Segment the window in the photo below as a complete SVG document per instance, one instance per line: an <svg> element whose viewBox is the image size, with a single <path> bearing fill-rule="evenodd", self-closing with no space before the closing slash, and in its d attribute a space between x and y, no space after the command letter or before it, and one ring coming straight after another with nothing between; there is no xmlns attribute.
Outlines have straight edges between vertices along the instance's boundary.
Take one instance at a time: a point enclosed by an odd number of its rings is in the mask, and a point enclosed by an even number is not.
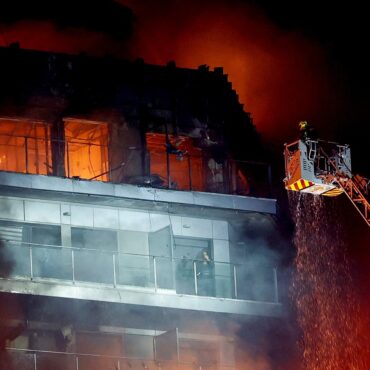
<svg viewBox="0 0 370 370"><path fill-rule="evenodd" d="M61 230L59 226L8 222L6 221L0 221L0 237L3 241L3 246L2 251L4 259L7 263L5 272L9 276L30 276L32 271L33 277L50 278L58 278L65 279L69 277L71 268L70 263L70 255L67 250L57 247L61 245ZM32 258L29 257L32 251ZM4 271L4 266L0 268Z"/></svg>
<svg viewBox="0 0 370 370"><path fill-rule="evenodd" d="M117 249L117 231L76 228L72 228L71 231L72 246L75 248L81 248L80 250L76 250L74 254L75 272L75 279L81 281L112 284L114 280L113 263L113 258Z"/></svg>
<svg viewBox="0 0 370 370"><path fill-rule="evenodd" d="M65 158L65 165L67 177L72 177L77 176L84 179L94 179L102 181L109 181L108 170L109 170L108 157L108 127L106 123L97 122L77 119L68 118L64 119L65 137L66 142L65 149L66 153Z"/></svg>
<svg viewBox="0 0 370 370"><path fill-rule="evenodd" d="M46 245L61 246L61 233L60 226L49 225L31 224L18 222L6 221L0 220L0 238L5 241L11 241L15 242L28 244L29 243L41 245Z"/></svg>
<svg viewBox="0 0 370 370"><path fill-rule="evenodd" d="M174 150L166 149L166 134L148 133L146 135L147 146L150 156L150 174L159 176L163 181L163 185L174 189L183 190L204 190L203 167L203 162L201 149L194 147L190 138L186 137L177 137L169 136L169 140ZM170 183L168 186L168 180Z"/></svg>
<svg viewBox="0 0 370 370"><path fill-rule="evenodd" d="M36 174L47 174L51 173L50 127L46 123L38 122L26 119L20 119L0 118L0 170Z"/></svg>
<svg viewBox="0 0 370 370"><path fill-rule="evenodd" d="M76 248L81 248L112 251L114 252L117 251L117 231L105 230L90 229L80 228L76 228L72 227L71 232L72 246Z"/></svg>

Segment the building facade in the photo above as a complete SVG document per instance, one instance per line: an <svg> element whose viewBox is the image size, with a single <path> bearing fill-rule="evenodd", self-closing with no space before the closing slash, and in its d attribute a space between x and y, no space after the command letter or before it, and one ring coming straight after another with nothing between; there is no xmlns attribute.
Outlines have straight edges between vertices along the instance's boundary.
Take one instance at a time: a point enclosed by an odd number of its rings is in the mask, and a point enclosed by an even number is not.
<svg viewBox="0 0 370 370"><path fill-rule="evenodd" d="M1 50L3 90L0 94L0 257L1 357L4 368L25 369L240 369L253 357L242 343L240 330L260 320L277 320L285 314L279 298L278 257L272 246L278 238L275 221L276 203L270 196L269 167L257 160L264 155L254 126L220 67L211 72L206 65L194 70L178 68L172 63L162 67L107 58L94 58L5 48Z"/></svg>

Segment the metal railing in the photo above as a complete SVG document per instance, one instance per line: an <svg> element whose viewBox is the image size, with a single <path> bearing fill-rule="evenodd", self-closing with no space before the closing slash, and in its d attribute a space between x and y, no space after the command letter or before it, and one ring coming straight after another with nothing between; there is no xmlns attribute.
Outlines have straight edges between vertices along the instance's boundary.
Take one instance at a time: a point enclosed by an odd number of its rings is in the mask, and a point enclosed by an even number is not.
<svg viewBox="0 0 370 370"><path fill-rule="evenodd" d="M107 174L108 162L108 146L82 140L50 140L40 137L0 135L0 170L14 172L33 174L52 175L57 173L53 167L53 161L56 157L60 162L57 167L64 169L58 176L74 177L77 176L83 178L88 179L94 176L97 180L104 181L108 180ZM53 155L53 150L58 153Z"/></svg>
<svg viewBox="0 0 370 370"><path fill-rule="evenodd" d="M23 349L11 348L7 348L7 354L6 365L7 370L19 370L23 369L32 370L99 370L103 369L112 370L145 370L143 369L159 370L235 370L234 366L220 364L218 363L210 363L200 364L195 362L177 361L160 361L152 359L146 359L132 358L121 356L112 356L93 354L70 353L49 351Z"/></svg>
<svg viewBox="0 0 370 370"><path fill-rule="evenodd" d="M214 261L205 266L203 260L123 253L112 251L28 243L9 240L3 240L2 252L11 266L7 278L36 280L53 280L67 282L74 284L85 283L102 284L116 288L133 287L148 288L156 292L163 289L172 290L178 294L193 295L257 301L278 302L278 284L276 268L272 268L268 266L260 266L252 271L245 265Z"/></svg>
<svg viewBox="0 0 370 370"><path fill-rule="evenodd" d="M165 148L160 152L150 152L144 149L134 147L124 148L108 148L108 145L100 145L96 143L78 140L46 140L45 138L20 136L0 135L0 170L5 171L32 174L52 175L87 180L93 180L116 183L124 183L168 189L194 191L267 197L272 197L272 190L271 167L267 163L235 160L230 158L217 162L212 158L206 155L198 156L192 156L187 153L180 155L166 153Z"/></svg>

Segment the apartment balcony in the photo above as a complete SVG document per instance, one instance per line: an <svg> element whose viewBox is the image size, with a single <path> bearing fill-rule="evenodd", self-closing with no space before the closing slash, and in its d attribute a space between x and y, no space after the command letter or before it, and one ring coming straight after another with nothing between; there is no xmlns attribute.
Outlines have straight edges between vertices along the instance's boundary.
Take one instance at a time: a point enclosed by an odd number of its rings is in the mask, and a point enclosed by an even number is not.
<svg viewBox="0 0 370 370"><path fill-rule="evenodd" d="M278 316L282 314L279 299L277 273L276 268L259 268L254 274L244 265L213 261L207 267L207 274L204 274L203 260L169 258L158 256L132 254L50 245L43 245L31 243L22 243L8 240L3 242L2 252L7 258L7 262L11 265L16 261L9 271L3 269L3 276L0 280L0 291L7 292L118 303L137 304L146 306L236 314L250 314L268 316Z"/></svg>
<svg viewBox="0 0 370 370"><path fill-rule="evenodd" d="M0 290L6 292L167 308L249 315L278 316L282 314L278 291L278 272L273 264L246 268L244 263L235 263L239 258L236 253L231 262L232 244L237 254L242 240L229 238L228 229L233 220L242 229L243 217L250 226L256 221L264 225L272 223L268 219L276 213L276 200L251 195L265 193L269 183L261 180L261 186L249 186L260 176L254 176L258 171L248 171L248 166L257 166L266 176L261 178L268 179L268 168L259 164L240 164L225 158L209 157L207 153L194 146L189 138L183 138L176 152L166 151L164 134L147 134L145 150L136 146L120 145L119 135L115 138L104 123L65 118L63 124L65 139L53 139L49 124L24 120L1 119L0 144L0 222L14 230L24 230L40 226L39 235L48 235L45 228L53 226L56 231L54 242L25 238L27 233L23 232L16 238L8 237L0 230L3 248L10 260L15 262L10 272L3 275L0 281ZM206 284L199 273L199 253L203 247L212 253L212 277ZM97 243L97 236L105 233L113 244L106 250L106 242ZM89 242L82 243L72 235L86 230ZM182 268L186 278L181 278L179 272Z"/></svg>
<svg viewBox="0 0 370 370"><path fill-rule="evenodd" d="M13 348L8 348L7 351L10 364L9 370L18 369L43 370L55 369L72 370L98 370L102 369L117 370L141 370L145 369L160 370L173 370L177 369L182 370L235 370L235 365L219 364L211 358L205 363L198 364L197 361L175 360L154 360L115 356L107 356L95 354L86 354L45 351L25 350Z"/></svg>
<svg viewBox="0 0 370 370"><path fill-rule="evenodd" d="M205 146L194 139L184 136L175 136L150 132L145 133L145 143L137 143L137 132L120 133L118 129L103 122L64 117L56 135L50 124L46 122L36 121L26 118L0 118L0 171L84 180L114 184L129 184L149 188L237 195L267 198L271 198L271 172L268 164L256 162L235 160L228 155L222 145L214 143Z"/></svg>

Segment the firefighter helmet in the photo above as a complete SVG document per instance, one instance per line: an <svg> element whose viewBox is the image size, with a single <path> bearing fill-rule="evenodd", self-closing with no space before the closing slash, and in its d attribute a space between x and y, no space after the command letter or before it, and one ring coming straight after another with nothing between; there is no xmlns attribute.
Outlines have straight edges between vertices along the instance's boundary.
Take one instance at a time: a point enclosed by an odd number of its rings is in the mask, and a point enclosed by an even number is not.
<svg viewBox="0 0 370 370"><path fill-rule="evenodd" d="M307 129L308 125L308 122L306 121L300 121L299 124L299 128L300 130L304 130Z"/></svg>

